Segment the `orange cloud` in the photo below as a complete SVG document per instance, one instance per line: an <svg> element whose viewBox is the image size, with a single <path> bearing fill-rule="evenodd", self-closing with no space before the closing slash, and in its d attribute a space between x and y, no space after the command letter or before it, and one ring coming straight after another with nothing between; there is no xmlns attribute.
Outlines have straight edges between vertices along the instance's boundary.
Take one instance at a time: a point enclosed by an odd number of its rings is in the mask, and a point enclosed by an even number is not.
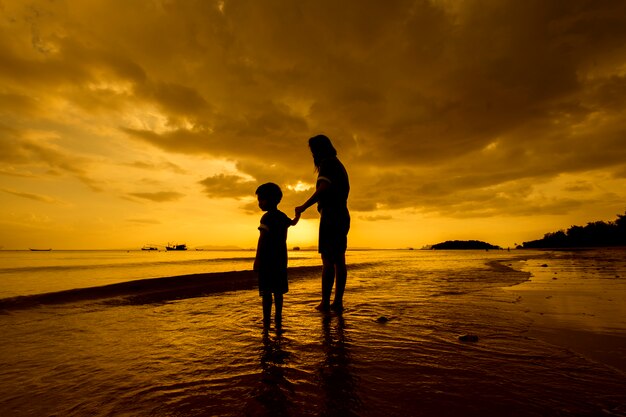
<svg viewBox="0 0 626 417"><path fill-rule="evenodd" d="M185 195L177 192L159 191L161 192L157 192L129 193L130 196L155 202L169 202L179 200Z"/></svg>

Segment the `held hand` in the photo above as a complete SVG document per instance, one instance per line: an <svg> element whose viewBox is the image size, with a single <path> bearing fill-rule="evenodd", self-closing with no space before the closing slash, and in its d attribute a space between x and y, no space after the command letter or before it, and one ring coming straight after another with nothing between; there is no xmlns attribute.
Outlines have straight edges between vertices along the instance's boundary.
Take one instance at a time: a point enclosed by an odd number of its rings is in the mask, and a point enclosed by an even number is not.
<svg viewBox="0 0 626 417"><path fill-rule="evenodd" d="M300 216L306 209L307 208L303 206L299 206L295 208L295 212L296 216Z"/></svg>

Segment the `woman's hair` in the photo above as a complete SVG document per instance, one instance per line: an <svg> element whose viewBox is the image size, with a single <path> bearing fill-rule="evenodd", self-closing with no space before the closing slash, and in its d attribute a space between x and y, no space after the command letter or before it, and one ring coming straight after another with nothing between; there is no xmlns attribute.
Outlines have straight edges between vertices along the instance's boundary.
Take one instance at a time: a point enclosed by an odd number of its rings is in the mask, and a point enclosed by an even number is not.
<svg viewBox="0 0 626 417"><path fill-rule="evenodd" d="M260 198L268 200L270 203L278 205L281 200L283 195L280 188L277 184L269 182L271 183L265 183L261 185L257 188L256 193Z"/></svg>
<svg viewBox="0 0 626 417"><path fill-rule="evenodd" d="M330 140L327 136L323 135L317 135L309 139L309 146L312 153L315 167L319 169L321 161L327 158L337 156L337 151L333 146Z"/></svg>

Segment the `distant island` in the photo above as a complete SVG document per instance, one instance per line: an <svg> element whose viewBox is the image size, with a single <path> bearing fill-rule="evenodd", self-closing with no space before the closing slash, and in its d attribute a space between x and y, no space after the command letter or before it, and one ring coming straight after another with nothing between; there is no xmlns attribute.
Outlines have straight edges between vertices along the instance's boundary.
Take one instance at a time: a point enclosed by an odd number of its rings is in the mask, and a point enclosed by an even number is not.
<svg viewBox="0 0 626 417"><path fill-rule="evenodd" d="M525 242L517 248L532 249L557 248L572 248L595 247L620 246L626 246L626 211L624 215L617 215L616 221L605 222L601 221L591 222L584 226L571 226L569 229L545 234L542 239Z"/></svg>
<svg viewBox="0 0 626 417"><path fill-rule="evenodd" d="M440 250L479 250L498 249L502 248L482 241L472 240L463 241L457 240L447 241L436 244L431 246L431 249Z"/></svg>

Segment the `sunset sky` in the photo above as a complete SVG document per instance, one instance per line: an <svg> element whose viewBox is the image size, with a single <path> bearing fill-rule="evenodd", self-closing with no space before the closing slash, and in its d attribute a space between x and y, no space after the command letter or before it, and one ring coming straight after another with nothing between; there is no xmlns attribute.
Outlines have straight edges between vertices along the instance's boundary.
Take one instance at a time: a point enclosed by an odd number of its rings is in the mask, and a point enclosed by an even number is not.
<svg viewBox="0 0 626 417"><path fill-rule="evenodd" d="M306 139L322 132L332 139L350 175L351 247L416 248L450 239L478 239L505 247L542 237L544 233L597 220L613 220L626 211L626 1L487 0L483 1L170 0L0 0L0 245L6 249L44 248L67 249L131 248L177 241L193 247L226 246L255 247L260 215L253 192L261 182L277 182L286 193L280 208L289 214L310 195L316 176ZM302 222L290 230L289 245L316 245L317 212L311 208Z"/></svg>

